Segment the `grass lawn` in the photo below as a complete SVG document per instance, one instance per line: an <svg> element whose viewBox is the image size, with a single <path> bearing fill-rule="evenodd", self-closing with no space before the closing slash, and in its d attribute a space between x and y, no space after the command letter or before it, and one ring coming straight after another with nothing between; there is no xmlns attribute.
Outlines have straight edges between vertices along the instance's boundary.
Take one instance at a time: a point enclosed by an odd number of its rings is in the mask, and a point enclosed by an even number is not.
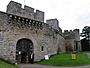
<svg viewBox="0 0 90 68"><path fill-rule="evenodd" d="M15 65L11 64L5 62L1 60L0 61L0 68L19 68Z"/></svg>
<svg viewBox="0 0 90 68"><path fill-rule="evenodd" d="M71 54L62 53L62 54L55 55L49 58L51 59L47 60L43 60L36 63L41 64L49 65L58 66L77 66L90 64L90 60L87 55L88 54L82 53L80 53L76 54L76 60L72 60L71 58Z"/></svg>

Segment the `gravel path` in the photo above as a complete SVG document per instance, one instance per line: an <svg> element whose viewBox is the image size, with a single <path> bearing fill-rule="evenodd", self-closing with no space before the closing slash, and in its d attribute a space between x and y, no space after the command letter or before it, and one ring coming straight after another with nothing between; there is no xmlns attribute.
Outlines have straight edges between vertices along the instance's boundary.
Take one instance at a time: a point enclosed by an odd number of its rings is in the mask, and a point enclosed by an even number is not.
<svg viewBox="0 0 90 68"><path fill-rule="evenodd" d="M42 65L34 64L21 64L20 63L19 68L90 68L90 65L85 66L73 67L61 67L49 66Z"/></svg>

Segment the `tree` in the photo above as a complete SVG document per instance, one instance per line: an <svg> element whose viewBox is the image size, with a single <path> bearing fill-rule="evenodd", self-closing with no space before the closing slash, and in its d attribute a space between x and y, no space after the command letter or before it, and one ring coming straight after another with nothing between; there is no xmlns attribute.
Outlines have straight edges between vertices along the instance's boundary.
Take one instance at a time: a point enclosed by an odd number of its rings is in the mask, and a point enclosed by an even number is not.
<svg viewBox="0 0 90 68"><path fill-rule="evenodd" d="M90 26L85 26L82 30L81 37L85 37L86 39L86 41L87 39L90 45Z"/></svg>

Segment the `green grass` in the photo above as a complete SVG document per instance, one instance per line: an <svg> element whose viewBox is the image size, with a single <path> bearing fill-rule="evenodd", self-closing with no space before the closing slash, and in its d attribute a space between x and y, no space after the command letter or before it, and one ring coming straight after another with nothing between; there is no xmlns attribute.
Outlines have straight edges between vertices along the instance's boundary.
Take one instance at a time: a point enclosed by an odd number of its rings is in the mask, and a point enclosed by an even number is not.
<svg viewBox="0 0 90 68"><path fill-rule="evenodd" d="M71 58L71 54L68 54L65 53L61 54L55 55L49 58L51 59L48 60L43 60L36 63L41 64L49 65L58 66L75 66L86 65L90 64L90 60L87 55L88 54L82 53L80 53L76 54L76 60L72 60Z"/></svg>
<svg viewBox="0 0 90 68"><path fill-rule="evenodd" d="M0 59L0 68L18 68L18 66L8 63Z"/></svg>

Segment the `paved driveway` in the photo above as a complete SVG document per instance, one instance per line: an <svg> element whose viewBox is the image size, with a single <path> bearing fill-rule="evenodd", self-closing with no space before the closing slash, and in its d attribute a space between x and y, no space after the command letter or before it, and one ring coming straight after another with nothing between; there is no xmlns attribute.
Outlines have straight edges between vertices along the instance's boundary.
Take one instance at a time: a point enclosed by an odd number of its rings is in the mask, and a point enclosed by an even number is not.
<svg viewBox="0 0 90 68"><path fill-rule="evenodd" d="M20 63L19 68L90 68L90 65L85 66L73 67L61 67L49 66L42 65L34 64L21 64Z"/></svg>

